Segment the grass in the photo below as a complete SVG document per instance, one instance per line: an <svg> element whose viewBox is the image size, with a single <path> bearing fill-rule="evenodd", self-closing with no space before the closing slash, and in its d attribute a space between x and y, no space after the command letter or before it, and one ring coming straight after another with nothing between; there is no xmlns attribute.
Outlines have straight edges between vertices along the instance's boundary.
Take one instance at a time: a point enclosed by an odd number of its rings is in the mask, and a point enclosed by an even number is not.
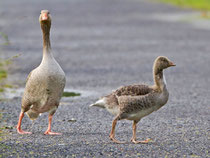
<svg viewBox="0 0 210 158"><path fill-rule="evenodd" d="M3 92L4 91L4 87L5 83L4 82L7 77L7 70L6 70L4 61L0 59L0 92Z"/></svg>
<svg viewBox="0 0 210 158"><path fill-rule="evenodd" d="M1 45L9 45L9 40L7 34L6 34L2 32L0 32L0 36L4 39L5 42Z"/></svg>
<svg viewBox="0 0 210 158"><path fill-rule="evenodd" d="M8 84L5 83L6 80L8 76L8 72L9 66L12 62L12 60L20 56L20 54L17 55L12 57L8 59L4 59L0 58L0 93L4 91L4 88L12 88L12 86ZM0 33L0 38L1 36L4 40L4 42L2 43L0 43L0 46L5 45L9 45L9 40L7 35L1 32Z"/></svg>
<svg viewBox="0 0 210 158"><path fill-rule="evenodd" d="M201 11L203 16L205 17L206 16L207 18L208 14L208 11L210 11L210 0L159 0L159 1L167 3L178 6L185 8L190 8L195 9Z"/></svg>
<svg viewBox="0 0 210 158"><path fill-rule="evenodd" d="M7 70L8 72L8 66L10 63L10 61L8 60L4 60L0 58L0 92L3 92L4 90L4 88L8 87L8 84L5 84L5 80L7 79L8 75Z"/></svg>
<svg viewBox="0 0 210 158"><path fill-rule="evenodd" d="M71 97L80 96L81 94L80 93L70 92L63 92L63 97Z"/></svg>
<svg viewBox="0 0 210 158"><path fill-rule="evenodd" d="M160 0L160 1L172 4L183 7L196 9L201 10L210 10L210 0Z"/></svg>
<svg viewBox="0 0 210 158"><path fill-rule="evenodd" d="M0 79L7 78L7 74L6 70L0 69Z"/></svg>
<svg viewBox="0 0 210 158"><path fill-rule="evenodd" d="M7 69L8 63L9 65L11 61L9 60L4 60L0 58L0 92L3 92L4 90L4 84L5 86L4 82L7 77ZM0 43L0 45L9 45L9 41L8 37L5 33L1 32L0 33L0 38L2 37L4 42L2 43Z"/></svg>

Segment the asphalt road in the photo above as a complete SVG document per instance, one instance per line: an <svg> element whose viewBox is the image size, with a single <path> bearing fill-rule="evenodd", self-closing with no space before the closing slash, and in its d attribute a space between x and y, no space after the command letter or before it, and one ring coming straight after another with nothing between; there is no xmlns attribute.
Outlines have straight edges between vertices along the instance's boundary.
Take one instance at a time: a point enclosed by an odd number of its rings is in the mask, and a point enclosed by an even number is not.
<svg viewBox="0 0 210 158"><path fill-rule="evenodd" d="M1 121L1 126L6 133L0 143L0 157L203 157L208 157L210 146L209 138L210 120L210 96L210 70L209 66L210 60L210 46L209 42L210 30L192 25L187 19L178 21L175 17L193 13L189 10L183 10L169 6L144 0L51 0L45 1L41 0L31 1L26 0L10 1L0 0L0 31L8 35L11 45L1 47L0 53L3 58L21 54L11 65L8 82L23 88L28 73L40 63L42 56L42 38L38 19L41 8L50 10L53 19L51 33L51 42L54 55L66 73L67 79L66 88L75 91L82 91L82 96L68 99L64 98L61 105L54 116L52 129L57 132L62 132L63 136L47 136L43 134L47 127L47 112L38 118L33 124L26 116L23 120L23 129L34 132L32 135L19 135L14 127L17 123L21 100L20 96L0 103ZM135 83L143 83L152 84L152 65L155 58L160 55L168 56L177 66L165 71L168 89L170 93L169 101L164 107L141 120L138 124L137 138L142 139L149 138L153 141L148 144L130 144L132 121L119 121L116 131L116 139L128 141L127 144L115 144L110 141L108 136L111 128L111 123L113 116L103 109L87 107L99 97L108 93L122 85L127 85ZM71 122L72 117L77 122Z"/></svg>

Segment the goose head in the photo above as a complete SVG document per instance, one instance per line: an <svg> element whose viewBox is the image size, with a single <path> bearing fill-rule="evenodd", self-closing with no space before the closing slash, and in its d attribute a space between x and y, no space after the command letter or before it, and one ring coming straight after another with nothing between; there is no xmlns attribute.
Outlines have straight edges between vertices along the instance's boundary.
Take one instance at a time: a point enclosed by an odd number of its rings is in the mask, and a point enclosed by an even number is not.
<svg viewBox="0 0 210 158"><path fill-rule="evenodd" d="M42 29L44 25L46 27L49 29L50 29L51 23L51 19L50 12L47 10L42 10L39 17L39 22L40 22Z"/></svg>
<svg viewBox="0 0 210 158"><path fill-rule="evenodd" d="M153 68L155 72L155 74L160 73L158 72L164 71L162 70L172 66L177 66L175 64L166 57L162 56L158 56L160 57L157 57L154 63L154 67Z"/></svg>

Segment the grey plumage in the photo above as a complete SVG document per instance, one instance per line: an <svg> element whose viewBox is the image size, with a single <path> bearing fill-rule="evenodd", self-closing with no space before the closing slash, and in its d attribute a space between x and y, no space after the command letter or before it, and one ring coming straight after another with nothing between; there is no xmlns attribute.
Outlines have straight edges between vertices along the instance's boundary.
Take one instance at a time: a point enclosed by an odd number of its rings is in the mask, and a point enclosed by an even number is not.
<svg viewBox="0 0 210 158"><path fill-rule="evenodd" d="M63 91L65 84L65 75L63 71L53 57L52 57L48 60L50 61L43 60L39 67L38 67L31 72L27 80L25 90L22 99L22 104L21 109L32 119L36 119L34 113L37 113L37 118L39 115L39 113L43 113L48 111L52 114L53 114L59 105L60 100L62 96ZM32 115L29 114L34 114L32 118Z"/></svg>
<svg viewBox="0 0 210 158"><path fill-rule="evenodd" d="M64 72L53 56L50 45L50 32L51 18L48 23L46 22L40 22L43 33L43 57L40 65L30 73L27 79L24 93L22 99L22 104L21 108L23 112L26 112L30 119L35 119L40 115L38 114L49 111L53 115L59 105L60 100L65 86L65 74ZM46 10L42 12L48 12ZM49 17L50 19L50 14Z"/></svg>
<svg viewBox="0 0 210 158"><path fill-rule="evenodd" d="M28 76L24 92L22 99L21 111L18 122L17 129L18 133L23 134L30 134L30 132L26 132L21 129L21 122L25 112L31 120L35 120L40 114L40 113L49 112L49 123L48 128L45 134L55 135L60 133L51 132L51 125L52 117L59 105L60 100L64 89L66 80L64 72L60 66L54 58L52 52L51 53L50 37L51 17L48 10L42 10L40 15L39 20L43 34L43 57L41 62L39 66L32 71Z"/></svg>

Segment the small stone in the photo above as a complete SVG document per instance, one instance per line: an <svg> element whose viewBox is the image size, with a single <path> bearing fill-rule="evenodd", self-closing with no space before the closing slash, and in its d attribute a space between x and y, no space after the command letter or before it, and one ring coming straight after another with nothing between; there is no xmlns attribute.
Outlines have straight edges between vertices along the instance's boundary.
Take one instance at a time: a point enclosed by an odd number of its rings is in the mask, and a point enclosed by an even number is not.
<svg viewBox="0 0 210 158"><path fill-rule="evenodd" d="M69 122L76 122L77 120L73 118L72 118L67 121Z"/></svg>

